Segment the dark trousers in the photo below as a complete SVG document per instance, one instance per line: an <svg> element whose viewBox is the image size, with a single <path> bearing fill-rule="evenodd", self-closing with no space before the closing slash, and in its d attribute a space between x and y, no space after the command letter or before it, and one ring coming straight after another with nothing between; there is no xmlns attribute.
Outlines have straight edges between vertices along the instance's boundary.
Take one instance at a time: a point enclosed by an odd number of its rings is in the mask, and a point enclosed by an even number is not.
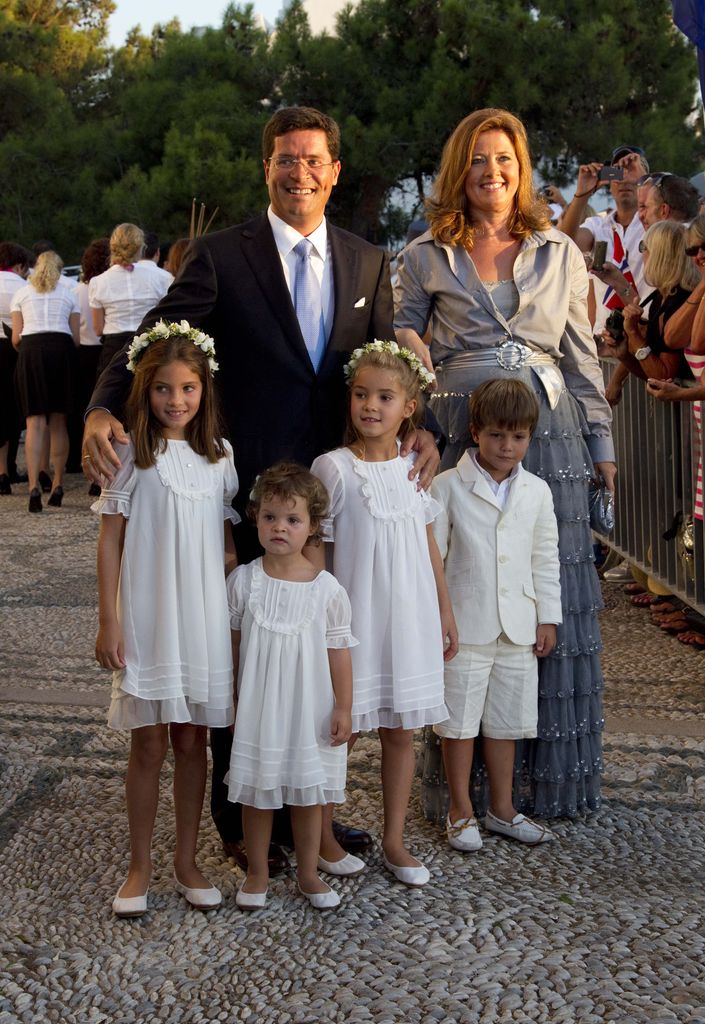
<svg viewBox="0 0 705 1024"><path fill-rule="evenodd" d="M223 780L228 770L233 739L230 728L210 729L210 743L212 754L212 771L210 807L213 821L223 841L228 843L239 842L242 838L241 805L229 801L227 795L228 789ZM244 522L233 528L239 564L245 564L263 554L254 528L251 524ZM274 811L273 819L272 842L293 848L293 842L289 811L287 807Z"/></svg>

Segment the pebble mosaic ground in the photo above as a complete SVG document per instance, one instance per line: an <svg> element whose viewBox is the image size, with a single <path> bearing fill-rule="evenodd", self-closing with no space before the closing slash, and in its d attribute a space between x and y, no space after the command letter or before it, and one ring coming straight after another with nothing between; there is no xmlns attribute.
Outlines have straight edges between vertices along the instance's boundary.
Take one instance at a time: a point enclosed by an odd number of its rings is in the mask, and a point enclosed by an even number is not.
<svg viewBox="0 0 705 1024"><path fill-rule="evenodd" d="M171 807L167 772L155 842L156 866L148 915L137 921L117 921L109 906L125 869L127 845L122 786L128 739L104 726L108 678L91 660L95 626L94 550L97 527L82 480L70 476L64 508L29 517L25 487L0 500L0 1006L0 1023L125 1024L227 1022L315 1024L322 1021L426 1024L522 1022L705 1024L705 925L703 921L705 845L705 656L665 637L626 601L620 587L605 584L606 758L603 810L589 820L555 824L556 843L532 850L489 836L481 852L464 856L451 850L413 806L410 829L413 846L431 870L432 882L422 890L407 890L385 874L376 844L364 874L339 885L344 901L338 913L318 914L297 895L292 877L276 879L265 911L248 916L234 906L239 873L224 857L206 810L200 843L202 864L226 897L222 908L204 915L187 907L170 882ZM351 759L345 819L379 834L378 744L368 737L357 746Z"/></svg>

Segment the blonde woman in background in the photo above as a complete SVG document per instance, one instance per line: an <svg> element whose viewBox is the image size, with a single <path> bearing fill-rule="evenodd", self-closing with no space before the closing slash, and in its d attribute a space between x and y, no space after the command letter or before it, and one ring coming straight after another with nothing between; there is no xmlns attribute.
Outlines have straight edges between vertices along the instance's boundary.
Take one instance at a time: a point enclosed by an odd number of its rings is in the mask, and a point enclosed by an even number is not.
<svg viewBox="0 0 705 1024"><path fill-rule="evenodd" d="M144 248L144 233L139 227L131 223L123 223L115 227L110 238L110 268L92 279L89 285L89 304L91 308L95 333L101 338L102 348L97 370L97 377L111 361L113 357L134 335L144 316L161 299L168 289L168 282L160 275L154 274L146 262L140 263Z"/></svg>
<svg viewBox="0 0 705 1024"><path fill-rule="evenodd" d="M16 383L19 406L26 421L25 449L30 490L29 512L38 512L42 510L39 476L47 430L50 438L50 462L53 468L52 489L47 504L60 508L63 497L63 478L69 447L67 424L75 378L75 348L79 343L80 312L76 296L60 282L63 263L56 253L50 250L39 255L30 282L15 293L11 304L12 342L18 352Z"/></svg>

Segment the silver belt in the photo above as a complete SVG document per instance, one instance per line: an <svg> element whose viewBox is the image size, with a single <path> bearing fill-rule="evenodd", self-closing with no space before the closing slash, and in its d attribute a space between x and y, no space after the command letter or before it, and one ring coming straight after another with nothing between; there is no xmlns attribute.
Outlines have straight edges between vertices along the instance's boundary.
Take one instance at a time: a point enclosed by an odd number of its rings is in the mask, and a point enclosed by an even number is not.
<svg viewBox="0 0 705 1024"><path fill-rule="evenodd" d="M561 394L565 389L563 378L555 359L547 353L538 352L519 342L509 339L494 347L469 351L464 350L447 357L435 366L437 371L456 371L474 365L497 365L508 371L518 371L525 367L530 367L539 379L551 407L555 409ZM462 393L435 391L429 397L431 401L453 397L468 397L469 393Z"/></svg>

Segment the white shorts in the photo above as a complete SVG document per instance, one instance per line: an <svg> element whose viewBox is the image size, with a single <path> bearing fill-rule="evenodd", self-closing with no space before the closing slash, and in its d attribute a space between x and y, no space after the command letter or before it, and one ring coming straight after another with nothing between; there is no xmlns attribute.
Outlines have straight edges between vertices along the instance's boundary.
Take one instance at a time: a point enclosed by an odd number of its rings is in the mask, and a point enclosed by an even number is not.
<svg viewBox="0 0 705 1024"><path fill-rule="evenodd" d="M497 639L486 645L460 645L458 655L444 667L445 702L449 712L449 719L432 727L438 736L453 739L469 739L479 735L481 723L483 736L497 739L519 739L536 737L538 713L538 672L537 659L532 646L517 645L510 642L502 633Z"/></svg>

